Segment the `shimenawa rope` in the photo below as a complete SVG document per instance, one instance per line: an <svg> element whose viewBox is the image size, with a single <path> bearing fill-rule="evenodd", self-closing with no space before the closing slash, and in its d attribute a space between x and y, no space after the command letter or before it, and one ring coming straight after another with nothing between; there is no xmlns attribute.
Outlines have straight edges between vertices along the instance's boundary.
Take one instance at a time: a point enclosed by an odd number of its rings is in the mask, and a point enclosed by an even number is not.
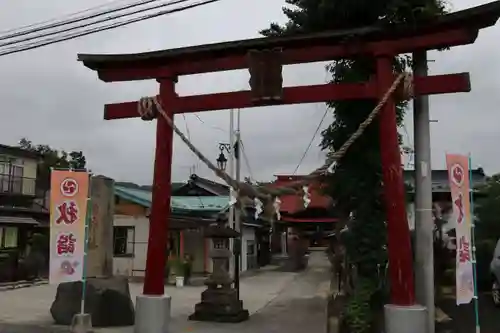
<svg viewBox="0 0 500 333"><path fill-rule="evenodd" d="M307 185L319 177L328 174L328 171L333 164L342 158L355 141L362 135L367 127L371 124L387 101L401 83L404 84L403 91L405 98L411 98L413 94L412 77L411 73L400 73L393 83L376 106L349 139L337 151L328 153L325 163L320 167L299 181L290 183L286 186L278 188L271 188L263 186L255 186L247 183L239 182L233 179L225 172L216 167L212 162L201 153L179 129L163 109L158 96L141 98L138 103L138 112L143 120L152 120L157 117L157 113L161 114L167 123L195 155L203 162L220 178L224 181L237 192L239 201L245 201L244 197L252 198L257 198L264 202L266 207L273 203L275 197L290 194L294 195L298 193L297 190Z"/></svg>

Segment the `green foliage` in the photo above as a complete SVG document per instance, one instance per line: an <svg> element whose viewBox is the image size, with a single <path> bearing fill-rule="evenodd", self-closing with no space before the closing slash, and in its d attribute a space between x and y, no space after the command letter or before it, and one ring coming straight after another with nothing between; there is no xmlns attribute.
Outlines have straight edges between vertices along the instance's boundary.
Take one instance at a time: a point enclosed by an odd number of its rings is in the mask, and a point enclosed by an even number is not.
<svg viewBox="0 0 500 333"><path fill-rule="evenodd" d="M334 169L334 174L327 179L329 186L328 192L336 201L336 208L342 216L352 216L349 226L349 230L344 239L349 260L356 268L358 278L346 312L346 317L351 331L359 333L368 331L373 323L372 309L369 304L380 291L381 285L376 282L380 277L380 269L387 263L385 212L383 205L382 175L378 124L372 124L352 146L342 160L337 162ZM288 35L292 34L356 28L373 25L390 25L400 23L412 25L445 12L444 1L438 0L285 0L289 7L284 7L283 11L289 20L285 25L274 24L260 32L266 36ZM334 112L334 122L322 132L323 138L321 146L324 150L336 151L355 131L376 105L378 101L362 100L338 101L326 103ZM375 59L368 57L359 57L355 59L344 59L335 62L326 67L332 76L332 83L363 82L375 74ZM411 64L411 59L407 56L401 56L394 59L394 69L397 73L406 70ZM398 126L402 123L407 103L401 102L396 106ZM378 297L380 304L384 301L383 297Z"/></svg>
<svg viewBox="0 0 500 333"><path fill-rule="evenodd" d="M488 178L486 184L480 188L478 193L475 198L475 210L474 212L477 219L475 231L478 240L491 240L495 242L500 238L500 173Z"/></svg>
<svg viewBox="0 0 500 333"><path fill-rule="evenodd" d="M476 262L477 282L477 286L480 291L491 291L492 275L490 269L490 264L493 256L497 241L493 241L492 239L476 239L475 247L476 249L475 254Z"/></svg>
<svg viewBox="0 0 500 333"><path fill-rule="evenodd" d="M23 137L18 144L19 147L25 150L38 153L42 156L42 161L39 166L37 179L40 183L39 186L43 188L48 188L50 181L50 172L51 168L59 168L84 169L86 166L86 159L82 151L77 151L67 152L63 150L59 151L50 147L49 145L35 145L29 140Z"/></svg>
<svg viewBox="0 0 500 333"><path fill-rule="evenodd" d="M361 278L356 281L353 295L348 301L345 311L345 318L349 327L353 333L356 332L362 333L363 332L368 332L371 328L373 317L371 306L371 302L374 288L376 287L371 279L365 279Z"/></svg>
<svg viewBox="0 0 500 333"><path fill-rule="evenodd" d="M474 199L474 213L476 217L475 225L476 249L476 254L478 282L478 288L482 290L491 288L491 275L489 267L496 244L500 237L500 173L488 178L486 184L480 188Z"/></svg>
<svg viewBox="0 0 500 333"><path fill-rule="evenodd" d="M169 259L167 263L167 264L169 268L169 272L177 276L184 276L185 274L185 269L183 261L179 258L175 257L176 258Z"/></svg>
<svg viewBox="0 0 500 333"><path fill-rule="evenodd" d="M31 250L34 251L45 252L49 247L49 237L43 234L39 233L34 233L31 237L30 241L31 243Z"/></svg>
<svg viewBox="0 0 500 333"><path fill-rule="evenodd" d="M284 0L289 5L282 8L289 21L283 26L273 22L269 28L262 30L261 33L266 36L272 36L287 35L305 32L318 32L328 30L350 29L377 24L387 24L402 23L413 24L420 20L432 17L445 12L445 0L379 0L375 1L369 0Z"/></svg>

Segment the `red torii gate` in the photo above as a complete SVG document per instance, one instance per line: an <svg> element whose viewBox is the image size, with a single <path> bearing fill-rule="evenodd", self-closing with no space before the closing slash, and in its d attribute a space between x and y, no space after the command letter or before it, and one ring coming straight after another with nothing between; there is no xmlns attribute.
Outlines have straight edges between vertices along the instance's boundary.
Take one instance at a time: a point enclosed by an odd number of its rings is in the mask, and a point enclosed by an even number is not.
<svg viewBox="0 0 500 333"><path fill-rule="evenodd" d="M99 78L105 82L156 79L160 84L159 95L164 109L171 118L176 114L204 111L272 105L322 102L334 100L361 99L380 99L395 80L391 61L395 55L421 50L429 50L474 43L480 29L494 25L500 15L500 0L496 2L443 16L413 27L403 26L377 27L303 35L291 37L262 38L189 47L137 54L121 55L95 55L81 54L77 57L85 66L98 72ZM240 91L189 96L178 96L175 91L177 76L249 68L248 52L278 49L281 65L325 61L362 55L373 56L376 60L376 74L369 82L349 84L326 84L283 88L281 100L269 102L255 101L252 91ZM381 151L386 202L391 285L391 303L398 305L414 305L413 272L409 231L406 214L394 99L390 98L381 111L380 118ZM144 291L145 295L164 295L163 269L166 262L166 244L170 211L171 175L173 131L161 115L157 120L156 147L154 170L153 197L150 224ZM419 95L464 92L470 91L469 74L463 73L414 78L414 94ZM139 117L137 101L105 105L104 119L119 119Z"/></svg>

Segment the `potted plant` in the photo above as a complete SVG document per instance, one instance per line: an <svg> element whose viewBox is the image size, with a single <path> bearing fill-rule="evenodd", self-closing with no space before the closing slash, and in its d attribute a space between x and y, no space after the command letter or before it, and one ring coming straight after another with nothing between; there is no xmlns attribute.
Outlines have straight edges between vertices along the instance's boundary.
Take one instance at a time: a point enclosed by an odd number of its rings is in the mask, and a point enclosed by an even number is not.
<svg viewBox="0 0 500 333"><path fill-rule="evenodd" d="M170 272L175 278L175 285L178 287L183 287L184 285L184 266L182 261L178 258L172 258L169 262Z"/></svg>

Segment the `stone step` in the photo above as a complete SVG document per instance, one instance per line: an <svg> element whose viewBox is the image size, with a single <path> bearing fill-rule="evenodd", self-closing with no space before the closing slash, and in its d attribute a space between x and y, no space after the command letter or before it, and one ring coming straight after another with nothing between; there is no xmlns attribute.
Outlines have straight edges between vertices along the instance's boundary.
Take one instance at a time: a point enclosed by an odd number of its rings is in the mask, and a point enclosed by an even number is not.
<svg viewBox="0 0 500 333"><path fill-rule="evenodd" d="M27 281L20 281L12 282L0 283L0 291L4 291L8 290L24 288L41 285L48 284L48 280L46 279L39 279L41 280Z"/></svg>

